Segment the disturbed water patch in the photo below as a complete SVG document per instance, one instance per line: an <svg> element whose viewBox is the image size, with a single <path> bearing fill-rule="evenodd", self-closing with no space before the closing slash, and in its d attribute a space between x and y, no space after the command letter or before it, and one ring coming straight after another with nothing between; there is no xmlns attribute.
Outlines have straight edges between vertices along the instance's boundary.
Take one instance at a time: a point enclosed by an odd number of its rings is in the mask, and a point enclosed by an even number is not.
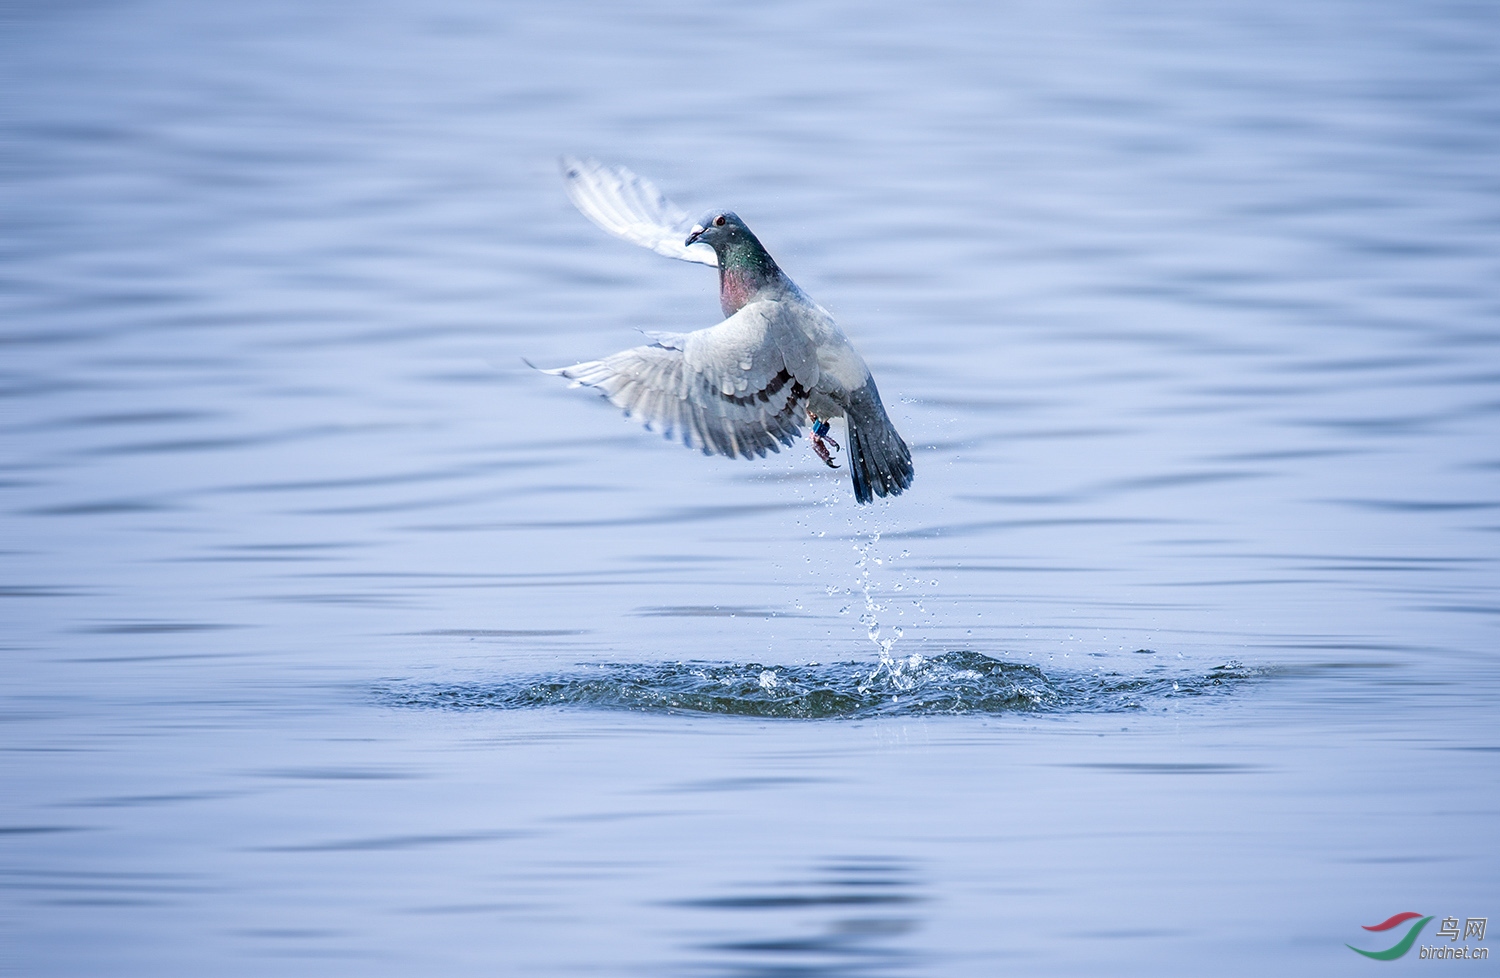
<svg viewBox="0 0 1500 978"><path fill-rule="evenodd" d="M579 666L579 672L563 676L442 684L391 684L376 689L380 700L396 706L456 709L563 707L572 706L649 712L813 719L911 715L1109 712L1144 710L1180 698L1225 695L1260 674L1233 661L1198 674L1048 673L1031 664L1009 662L967 650L927 657L917 655L880 661L878 665L856 662L778 666L692 662Z"/></svg>

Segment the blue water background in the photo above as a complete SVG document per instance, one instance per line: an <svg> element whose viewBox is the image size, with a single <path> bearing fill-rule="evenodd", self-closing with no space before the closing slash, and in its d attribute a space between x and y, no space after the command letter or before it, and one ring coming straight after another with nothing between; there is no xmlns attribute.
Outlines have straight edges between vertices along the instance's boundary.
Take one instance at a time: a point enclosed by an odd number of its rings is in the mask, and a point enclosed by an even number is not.
<svg viewBox="0 0 1500 978"><path fill-rule="evenodd" d="M1500 12L1488 3L575 4L427 2L209 4L147 0L0 7L0 966L35 975L627 975L1364 974L1375 965L1345 949L1392 943L1359 928L1405 910L1459 918L1500 914L1500 669ZM569 207L556 170L561 152L627 163L692 209L736 208L800 285L838 317L870 363L918 470L910 493L868 509L804 447L753 464L692 455L522 364L568 364L718 319L712 273L608 238ZM988 656L1085 691L1136 681L1142 693L943 716L884 702L854 719L778 720L580 696L565 705L522 706L518 690L594 676L655 692L684 677L782 682L874 673L883 643L912 677L941 656Z"/></svg>

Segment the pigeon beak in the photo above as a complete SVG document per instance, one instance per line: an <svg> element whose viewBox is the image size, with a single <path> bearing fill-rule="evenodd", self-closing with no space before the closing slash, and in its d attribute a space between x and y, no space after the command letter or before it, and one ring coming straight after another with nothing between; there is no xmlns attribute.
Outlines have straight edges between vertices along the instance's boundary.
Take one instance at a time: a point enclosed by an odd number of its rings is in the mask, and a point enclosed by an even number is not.
<svg viewBox="0 0 1500 978"><path fill-rule="evenodd" d="M706 230L704 226L695 224L691 229L690 233L685 242L685 246L690 246L697 242Z"/></svg>

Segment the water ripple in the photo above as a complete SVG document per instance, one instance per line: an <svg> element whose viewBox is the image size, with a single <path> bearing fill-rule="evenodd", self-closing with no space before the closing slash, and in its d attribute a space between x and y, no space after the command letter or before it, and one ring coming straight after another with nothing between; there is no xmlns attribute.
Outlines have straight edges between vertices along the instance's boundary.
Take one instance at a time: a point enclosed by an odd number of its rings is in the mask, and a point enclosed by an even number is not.
<svg viewBox="0 0 1500 978"><path fill-rule="evenodd" d="M955 651L927 658L918 655L882 662L876 667L857 662L787 666L693 662L661 664L601 664L572 675L472 683L392 685L377 689L378 698L397 706L456 709L513 709L570 706L675 714L701 714L802 719L854 719L874 716L1108 712L1141 710L1168 699L1225 694L1262 674L1232 661L1201 674L1045 673L1036 666L1005 661L971 651Z"/></svg>

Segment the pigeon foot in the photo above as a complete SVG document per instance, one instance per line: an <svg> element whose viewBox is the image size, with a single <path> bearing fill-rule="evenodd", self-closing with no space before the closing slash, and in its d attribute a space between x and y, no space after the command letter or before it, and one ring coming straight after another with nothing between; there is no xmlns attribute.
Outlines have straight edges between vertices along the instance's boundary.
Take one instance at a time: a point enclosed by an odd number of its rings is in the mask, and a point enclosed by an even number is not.
<svg viewBox="0 0 1500 978"><path fill-rule="evenodd" d="M830 444L835 452L841 450L841 446L833 439L827 435L830 428L829 422L810 416L812 423L811 431L809 436L812 446L819 457L828 467L835 469L841 467L832 459L829 449Z"/></svg>

